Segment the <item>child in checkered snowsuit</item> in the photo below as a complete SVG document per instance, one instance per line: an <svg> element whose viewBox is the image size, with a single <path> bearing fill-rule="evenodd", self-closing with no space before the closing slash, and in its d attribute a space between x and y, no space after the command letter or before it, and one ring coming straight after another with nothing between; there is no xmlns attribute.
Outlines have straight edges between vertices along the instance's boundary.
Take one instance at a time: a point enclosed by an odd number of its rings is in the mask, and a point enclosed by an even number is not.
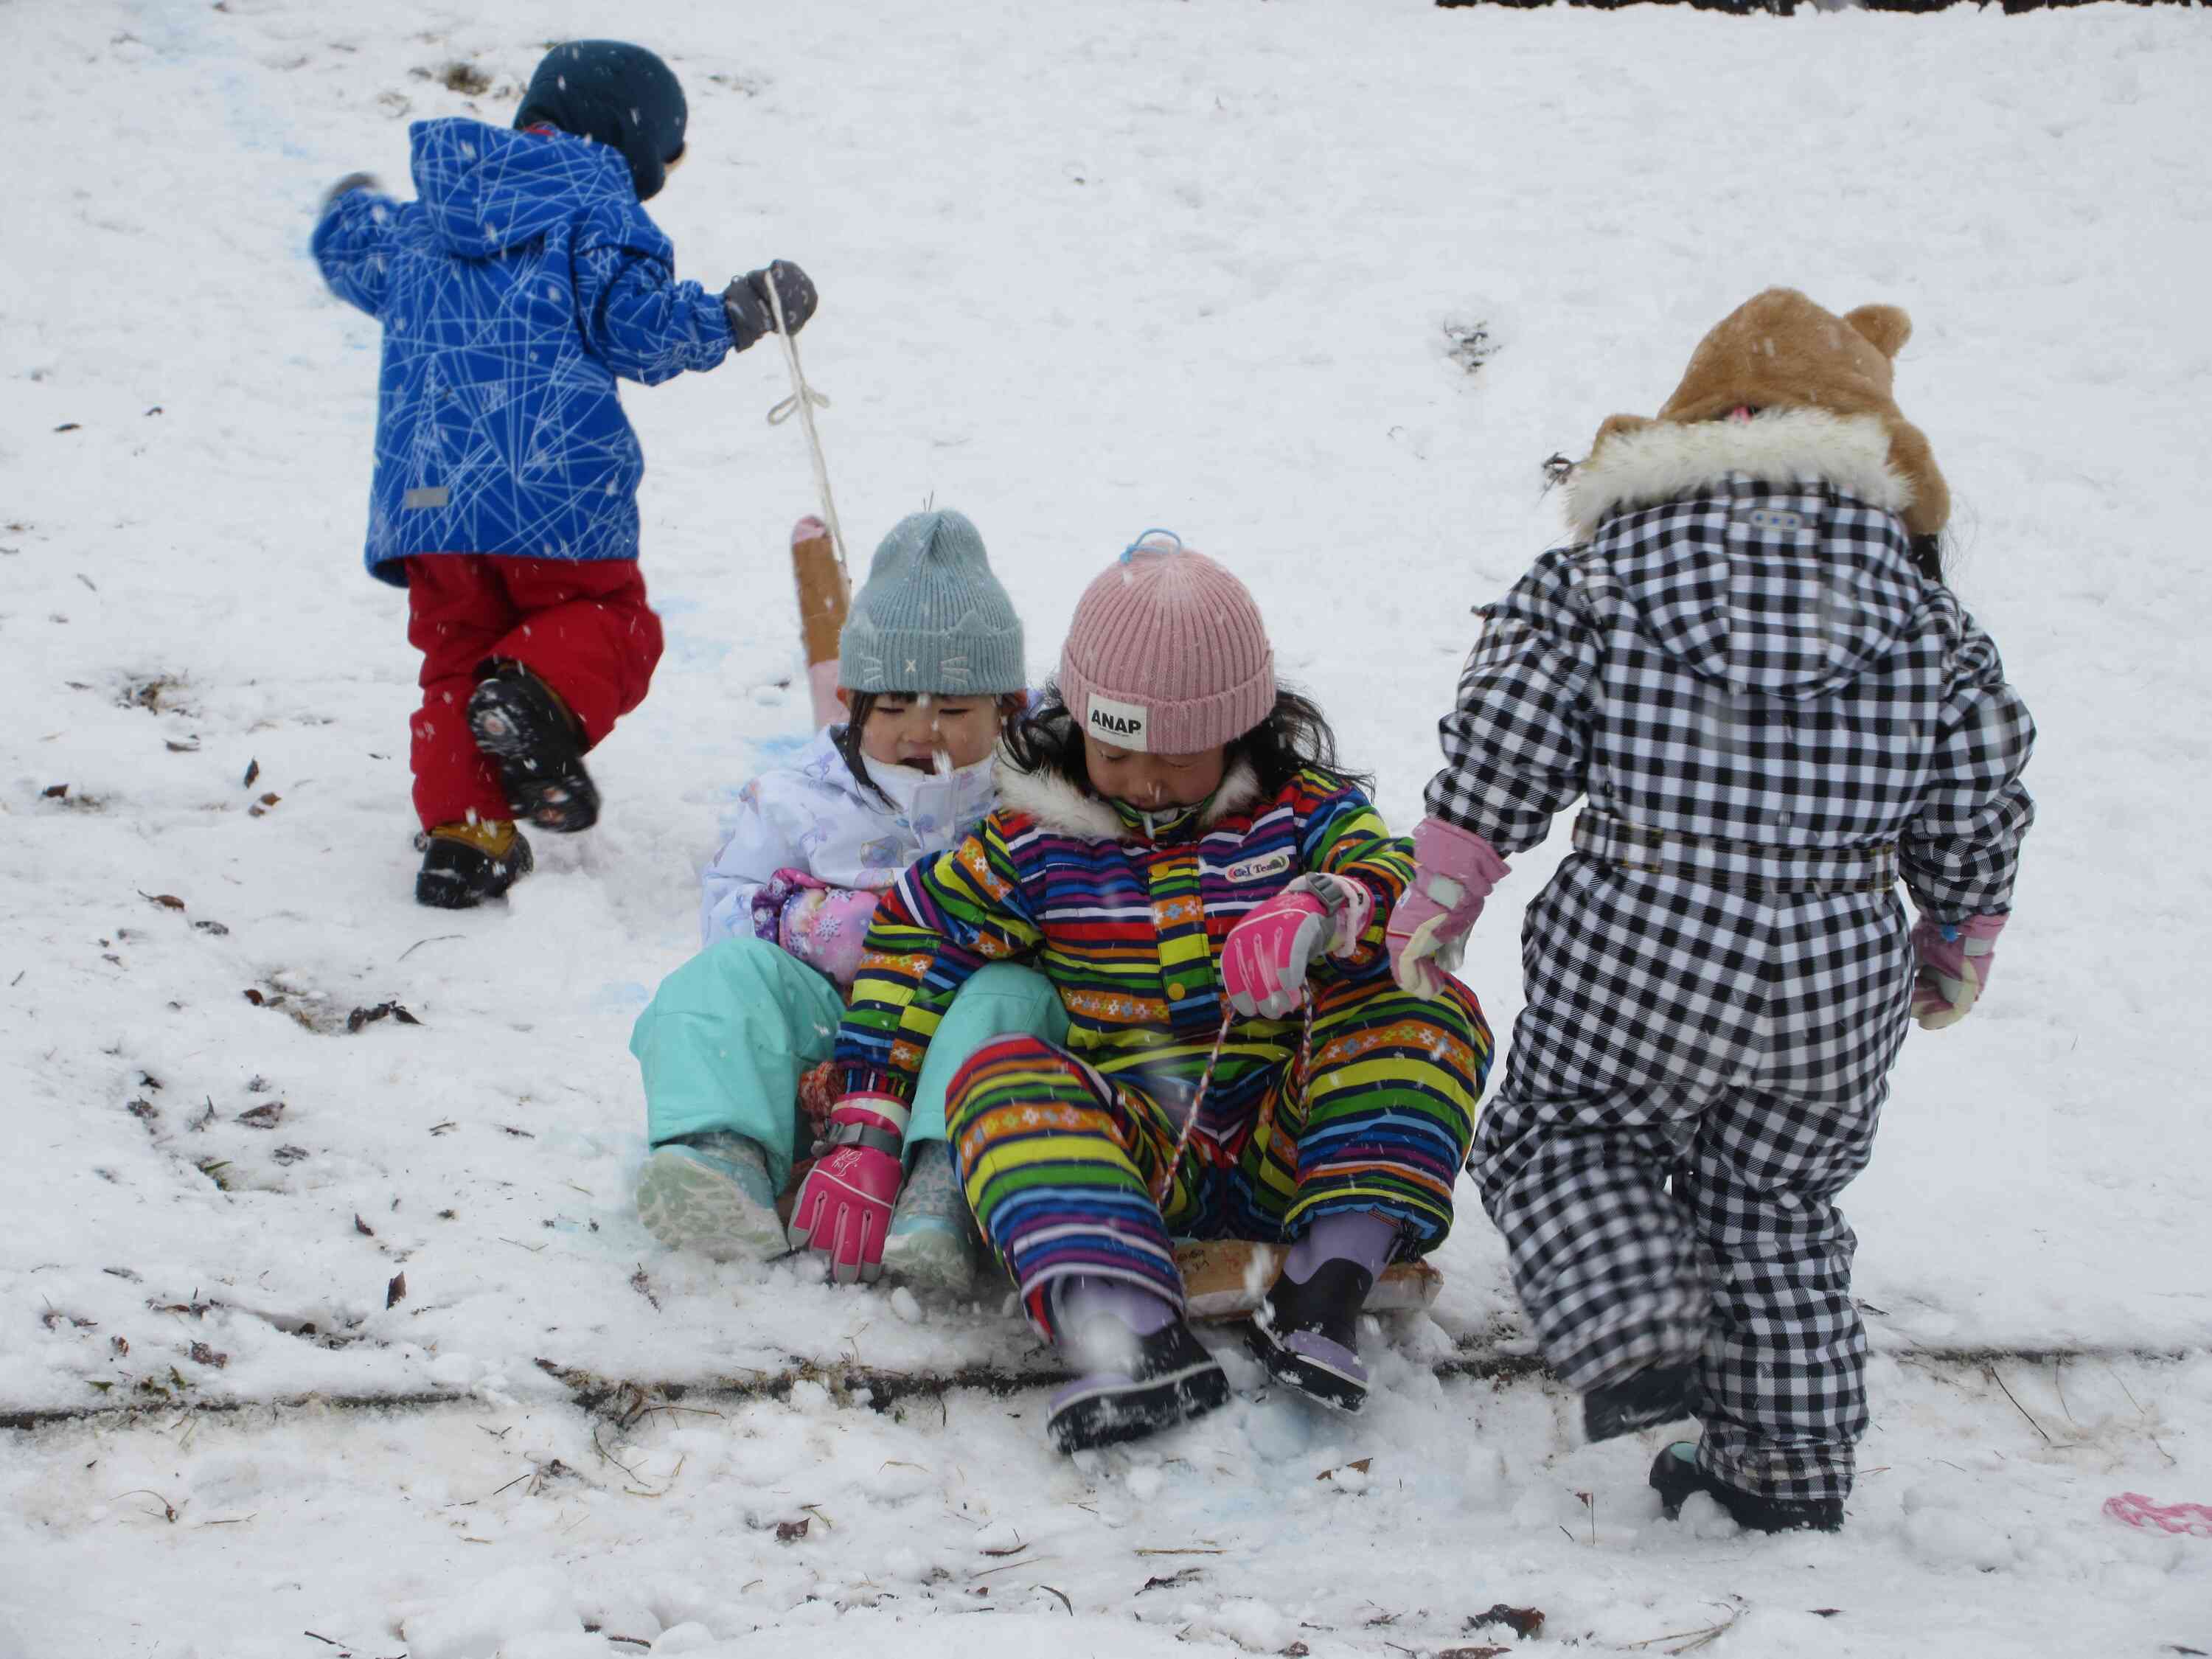
<svg viewBox="0 0 2212 1659"><path fill-rule="evenodd" d="M1931 1029L1961 1018L1987 981L2033 806L2019 780L2034 732L1990 641L1941 580L1936 561L1948 495L1924 441L1892 402L1890 360L1910 331L1901 310L1869 306L1838 319L1792 290L1761 294L1711 331L1657 421L1614 416L1569 485L1575 544L1548 553L1494 605L1441 729L1448 763L1429 787L1414 886L1391 923L1400 982L1420 987L1450 961L1508 857L1541 841L1553 814L1583 795L1571 854L1527 914L1522 947L1528 1000L1469 1162L1547 1363L1583 1400L1593 1439L1695 1414L1703 1440L1662 1451L1651 1477L1670 1513L1702 1489L1751 1527L1838 1526L1865 1422L1864 1335L1849 1292L1854 1237L1832 1200L1867 1162L1888 1073L1913 1017ZM1914 928L1893 887L1900 876L1921 912Z"/></svg>
<svg viewBox="0 0 2212 1659"><path fill-rule="evenodd" d="M1358 782L1334 769L1329 730L1311 704L1280 689L1257 605L1233 574L1163 532L1151 532L1089 586L1072 622L1054 688L1011 737L1000 764L1000 807L957 848L907 870L878 906L836 1051L847 1086L832 1117L838 1147L811 1172L793 1208L793 1237L823 1250L875 1226L907 1137L915 1082L963 985L996 964L1030 963L1049 980L1067 1017L1063 1037L1006 1036L976 1048L951 1081L945 1114L968 1200L1033 1321L1078 1373L1048 1408L1050 1437L1070 1452L1147 1434L1226 1401L1226 1373L1187 1327L1173 1237L1249 1238L1290 1247L1260 1311L1253 1342L1271 1374L1329 1405L1357 1410L1368 1384L1357 1350L1359 1311L1385 1262L1431 1251L1446 1237L1491 1047L1479 1005L1456 983L1431 1000L1401 991L1389 974L1383 927L1411 870L1407 845L1388 832Z"/></svg>

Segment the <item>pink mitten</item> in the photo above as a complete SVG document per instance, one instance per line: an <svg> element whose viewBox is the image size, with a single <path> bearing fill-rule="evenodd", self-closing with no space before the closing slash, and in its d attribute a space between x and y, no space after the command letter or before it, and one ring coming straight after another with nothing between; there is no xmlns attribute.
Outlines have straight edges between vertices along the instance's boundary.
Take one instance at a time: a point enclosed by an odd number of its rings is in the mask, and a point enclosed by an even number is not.
<svg viewBox="0 0 2212 1659"><path fill-rule="evenodd" d="M866 935L878 900L875 891L831 888L799 892L785 906L779 930L779 942L788 951L817 969L841 986L849 986L856 975Z"/></svg>
<svg viewBox="0 0 2212 1659"><path fill-rule="evenodd" d="M1298 1006L1306 994L1306 977L1312 957L1322 949L1332 930L1328 906L1310 891L1287 890L1258 905L1232 927L1224 942L1221 961L1221 982L1234 1011L1243 1017L1281 1018Z"/></svg>
<svg viewBox="0 0 2212 1659"><path fill-rule="evenodd" d="M1973 916L1961 925L1948 926L1923 915L1911 934L1917 963L1912 1002L1912 1014L1923 1030L1945 1030L1966 1017L1986 987L1993 968L1996 939L2008 917L2000 914Z"/></svg>
<svg viewBox="0 0 2212 1659"><path fill-rule="evenodd" d="M872 1281L881 1275L881 1257L893 1205L902 1176L902 1153L908 1108L889 1096L849 1094L832 1110L829 1136L817 1149L828 1148L806 1175L794 1200L788 1234L793 1249L814 1249L830 1257L830 1274L836 1282Z"/></svg>
<svg viewBox="0 0 2212 1659"><path fill-rule="evenodd" d="M802 869L785 867L775 870L769 881L753 890L750 906L754 936L770 943L783 945L782 918L794 897L806 892L825 890L828 884Z"/></svg>
<svg viewBox="0 0 2212 1659"><path fill-rule="evenodd" d="M1508 873L1509 866L1483 836L1432 816L1424 819L1413 837L1416 866L1413 880L1395 907L1385 933L1394 975L1401 989L1433 998L1462 956L1465 940L1497 881Z"/></svg>

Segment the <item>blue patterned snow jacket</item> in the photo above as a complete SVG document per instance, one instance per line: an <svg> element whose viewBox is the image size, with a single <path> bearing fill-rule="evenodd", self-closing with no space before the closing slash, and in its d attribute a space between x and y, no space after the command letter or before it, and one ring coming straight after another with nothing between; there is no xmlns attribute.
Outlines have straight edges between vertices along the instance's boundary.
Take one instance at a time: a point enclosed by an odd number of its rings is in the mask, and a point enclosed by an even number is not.
<svg viewBox="0 0 2212 1659"><path fill-rule="evenodd" d="M366 556L371 574L404 586L405 556L436 553L506 554L585 562L637 557L642 452L617 399L617 375L651 384L719 364L733 345L720 296L672 276L673 245L642 210L619 151L565 135L519 132L457 118L416 123L410 130L416 203L354 189L331 202L315 229L311 249L332 290L384 324L375 464Z"/></svg>

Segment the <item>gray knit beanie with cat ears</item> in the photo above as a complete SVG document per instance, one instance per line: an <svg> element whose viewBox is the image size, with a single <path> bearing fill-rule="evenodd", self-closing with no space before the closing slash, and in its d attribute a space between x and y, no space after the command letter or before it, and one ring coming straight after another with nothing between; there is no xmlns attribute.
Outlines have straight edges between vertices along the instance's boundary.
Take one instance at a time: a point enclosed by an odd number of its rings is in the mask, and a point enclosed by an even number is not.
<svg viewBox="0 0 2212 1659"><path fill-rule="evenodd" d="M983 696L1018 693L1026 689L1023 628L1008 596L993 574L982 540L974 524L957 511L940 510L912 514L898 522L873 555L867 580L854 596L840 641L839 684L851 691Z"/></svg>

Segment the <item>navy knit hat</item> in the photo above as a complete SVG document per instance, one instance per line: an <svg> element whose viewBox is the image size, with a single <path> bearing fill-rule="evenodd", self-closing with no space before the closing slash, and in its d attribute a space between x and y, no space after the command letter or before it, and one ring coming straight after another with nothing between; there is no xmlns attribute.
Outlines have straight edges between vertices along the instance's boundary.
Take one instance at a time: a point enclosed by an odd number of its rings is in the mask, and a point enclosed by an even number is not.
<svg viewBox="0 0 2212 1659"><path fill-rule="evenodd" d="M867 580L854 596L840 641L839 685L854 691L963 696L1003 696L1026 689L1023 630L1010 599L993 574L980 533L965 516L953 510L911 514L896 524L876 550Z"/></svg>
<svg viewBox="0 0 2212 1659"><path fill-rule="evenodd" d="M617 149L625 156L640 201L649 199L663 187L667 167L683 154L688 113L685 98L676 76L657 55L641 46L617 41L584 40L554 46L536 69L514 122L517 130L542 123Z"/></svg>

